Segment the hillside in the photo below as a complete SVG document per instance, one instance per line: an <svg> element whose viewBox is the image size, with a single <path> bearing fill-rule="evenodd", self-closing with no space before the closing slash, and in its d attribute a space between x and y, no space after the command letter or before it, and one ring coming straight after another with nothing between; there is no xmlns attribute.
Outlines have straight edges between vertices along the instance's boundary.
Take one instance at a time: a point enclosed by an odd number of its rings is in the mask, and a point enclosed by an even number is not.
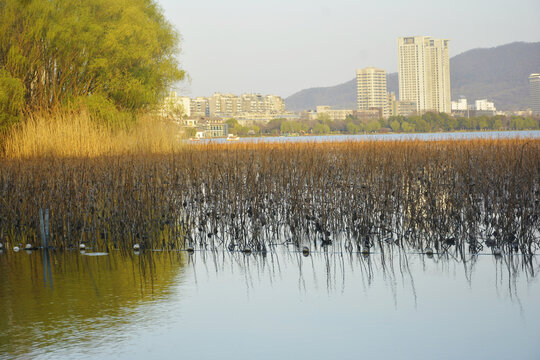
<svg viewBox="0 0 540 360"><path fill-rule="evenodd" d="M492 48L469 50L450 59L452 100L464 95L470 102L476 99L487 98L495 103L496 107L501 110L512 110L528 108L528 78L529 74L540 71L540 42L532 43L517 42ZM294 111L313 109L318 105L330 105L336 108L356 108L356 81L353 79L345 83L330 87L313 88L302 90L285 99L287 109ZM396 72L387 75L387 86L389 91L394 91L398 96L398 77Z"/></svg>

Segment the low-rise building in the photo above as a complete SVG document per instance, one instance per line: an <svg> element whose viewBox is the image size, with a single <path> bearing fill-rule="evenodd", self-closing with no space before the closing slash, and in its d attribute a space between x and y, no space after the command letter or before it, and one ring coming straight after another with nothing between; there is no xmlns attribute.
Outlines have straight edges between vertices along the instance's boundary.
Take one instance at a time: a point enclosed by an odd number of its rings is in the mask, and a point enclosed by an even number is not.
<svg viewBox="0 0 540 360"><path fill-rule="evenodd" d="M204 133L204 137L207 138L226 137L228 134L228 124L221 119L217 118L208 119L202 120L197 124L198 131L202 131Z"/></svg>
<svg viewBox="0 0 540 360"><path fill-rule="evenodd" d="M329 106L317 106L316 109L316 113L315 115L317 118L319 114L327 114L330 118L332 121L341 120L345 120L349 115L353 115L353 114L355 110L351 109L333 109Z"/></svg>
<svg viewBox="0 0 540 360"><path fill-rule="evenodd" d="M362 110L357 110L353 112L352 116L356 117L363 122L368 122L372 120L378 120L383 117L382 116L382 109L378 108L372 108L374 109Z"/></svg>
<svg viewBox="0 0 540 360"><path fill-rule="evenodd" d="M400 100L401 101L397 101L397 106L396 104L397 110L397 114L401 116L406 116L404 117L415 115L417 114L417 106L415 102L414 101L410 101Z"/></svg>
<svg viewBox="0 0 540 360"><path fill-rule="evenodd" d="M461 98L457 101L452 101L451 104L451 108L452 112L457 111L467 111L468 109L468 103L466 98Z"/></svg>

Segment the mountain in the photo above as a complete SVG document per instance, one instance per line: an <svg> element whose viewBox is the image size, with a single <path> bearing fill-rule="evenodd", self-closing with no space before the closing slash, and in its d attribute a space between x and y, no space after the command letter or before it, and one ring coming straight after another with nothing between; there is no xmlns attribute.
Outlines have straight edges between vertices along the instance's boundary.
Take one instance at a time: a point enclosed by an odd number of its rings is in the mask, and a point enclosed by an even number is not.
<svg viewBox="0 0 540 360"><path fill-rule="evenodd" d="M529 91L528 76L532 73L540 73L540 42L531 43L516 42L492 48L474 49L455 56L450 59L452 99L457 99L462 95L472 102L477 99L485 98L495 102L495 106L501 110L511 110L524 109L528 107L528 95ZM318 105L329 105L339 109L356 109L356 79L335 86L305 89L294 94L285 99L286 109L294 111L313 109ZM387 88L398 96L398 73L389 73L387 77Z"/></svg>

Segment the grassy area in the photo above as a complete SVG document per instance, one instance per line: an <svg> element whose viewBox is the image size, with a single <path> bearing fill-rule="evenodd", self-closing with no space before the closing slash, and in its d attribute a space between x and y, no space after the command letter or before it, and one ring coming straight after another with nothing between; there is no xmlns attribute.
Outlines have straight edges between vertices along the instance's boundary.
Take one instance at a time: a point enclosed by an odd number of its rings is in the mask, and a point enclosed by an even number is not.
<svg viewBox="0 0 540 360"><path fill-rule="evenodd" d="M179 129L170 123L165 122L159 118L148 114L139 115L133 124L98 121L87 112L80 111L65 111L31 115L10 131L4 139L3 148L5 158L15 159L19 158L56 157L92 157L141 153L166 153L177 150L182 144L178 141Z"/></svg>

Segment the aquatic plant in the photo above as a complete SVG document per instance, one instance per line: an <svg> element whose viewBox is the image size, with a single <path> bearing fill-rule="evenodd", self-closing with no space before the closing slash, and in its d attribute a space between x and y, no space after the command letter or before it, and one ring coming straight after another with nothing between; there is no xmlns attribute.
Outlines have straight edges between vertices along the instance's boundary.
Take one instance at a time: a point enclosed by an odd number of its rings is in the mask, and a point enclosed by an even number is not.
<svg viewBox="0 0 540 360"><path fill-rule="evenodd" d="M534 254L540 243L540 139L478 139L443 141L376 141L278 144L266 143L208 144L185 146L179 150L155 154L147 152L95 157L38 156L25 159L0 159L0 242L13 245L29 243L38 246L38 209L49 208L51 216L51 245L58 249L75 248L82 242L95 249L132 249L134 244L140 244L141 249L222 249L265 252L277 244L292 244L299 250L331 246L337 251L369 252L370 248L384 249L384 244L410 246L421 252L464 254L499 249L504 253Z"/></svg>

